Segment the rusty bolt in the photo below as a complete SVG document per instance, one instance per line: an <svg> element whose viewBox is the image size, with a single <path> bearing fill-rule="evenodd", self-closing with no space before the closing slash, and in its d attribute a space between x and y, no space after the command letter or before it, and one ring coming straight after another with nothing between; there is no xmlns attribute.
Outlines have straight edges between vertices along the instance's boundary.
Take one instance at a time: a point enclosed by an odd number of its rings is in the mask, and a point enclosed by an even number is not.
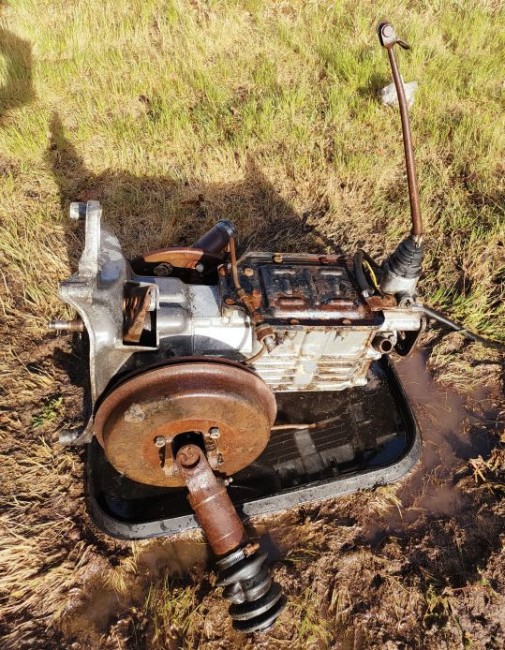
<svg viewBox="0 0 505 650"><path fill-rule="evenodd" d="M209 430L209 437L215 440L220 438L221 433L218 427L211 427Z"/></svg>
<svg viewBox="0 0 505 650"><path fill-rule="evenodd" d="M289 319L291 320L289 321L291 325L295 325L299 324L299 320L295 318L291 318L293 319Z"/></svg>
<svg viewBox="0 0 505 650"><path fill-rule="evenodd" d="M200 460L200 456L197 448L193 445L187 445L178 452L177 457L177 462L186 468L191 468L195 466Z"/></svg>
<svg viewBox="0 0 505 650"><path fill-rule="evenodd" d="M230 297L226 297L224 301L226 305L234 305L235 303L234 299Z"/></svg>
<svg viewBox="0 0 505 650"><path fill-rule="evenodd" d="M243 272L246 277L251 277L254 275L254 271L252 268L248 267L246 267Z"/></svg>
<svg viewBox="0 0 505 650"><path fill-rule="evenodd" d="M165 277L170 276L173 270L173 266L169 263L159 263L154 269L154 274L157 276L161 277Z"/></svg>
<svg viewBox="0 0 505 650"><path fill-rule="evenodd" d="M166 445L166 441L164 437L162 436L156 436L154 439L154 444L157 448L161 448L165 446Z"/></svg>
<svg viewBox="0 0 505 650"><path fill-rule="evenodd" d="M389 24L385 24L382 29L382 33L383 37L388 38L392 37L394 35L394 31L393 27Z"/></svg>
<svg viewBox="0 0 505 650"><path fill-rule="evenodd" d="M273 262L279 264L283 262L283 256L280 254L274 254L272 257Z"/></svg>

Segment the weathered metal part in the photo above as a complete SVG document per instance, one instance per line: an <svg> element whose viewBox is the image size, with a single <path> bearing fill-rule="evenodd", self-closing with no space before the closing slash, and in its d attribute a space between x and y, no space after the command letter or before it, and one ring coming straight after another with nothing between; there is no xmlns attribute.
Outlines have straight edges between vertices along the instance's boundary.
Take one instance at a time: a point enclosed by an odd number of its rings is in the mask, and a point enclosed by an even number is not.
<svg viewBox="0 0 505 650"><path fill-rule="evenodd" d="M117 238L101 225L101 207L97 201L89 201L86 205L85 238L85 246L79 263L78 272L69 279L60 284L60 295L63 301L75 308L83 322L89 336L89 363L91 398L93 403L104 390L110 380L134 351L143 347L123 346L123 289L125 282L131 279L131 270L121 251Z"/></svg>
<svg viewBox="0 0 505 650"><path fill-rule="evenodd" d="M158 249L150 252L140 258L135 259L131 264L137 266L147 264L157 264L166 263L178 268L196 269L199 263L205 266L215 266L222 262L222 255L214 254L199 249L186 247L168 247L170 248Z"/></svg>
<svg viewBox="0 0 505 650"><path fill-rule="evenodd" d="M259 544L247 544L247 534L228 493L224 481L215 475L202 449L194 444L188 444L181 447L177 453L175 461L189 491L188 500L213 552L218 556L226 556L217 562L219 568L218 585L226 587L222 595L231 601L229 612L233 620L234 628L245 633L267 629L272 625L284 608L286 601L278 584L274 583L264 566L267 554L259 551Z"/></svg>
<svg viewBox="0 0 505 650"><path fill-rule="evenodd" d="M222 253L228 245L231 238L235 238L237 235L237 231L235 226L230 220L219 220L214 226L195 242L193 248L201 249L208 253L217 254Z"/></svg>
<svg viewBox="0 0 505 650"><path fill-rule="evenodd" d="M124 332L123 341L131 343L139 343L146 324L146 318L148 313L151 309L153 294L156 290L156 285L150 284L142 284L129 282L124 285L125 292L124 303Z"/></svg>
<svg viewBox="0 0 505 650"><path fill-rule="evenodd" d="M345 319L369 324L373 324L375 318L367 304L360 295L350 276L350 268L345 259L335 256L323 256L304 254L283 254L281 262L274 262L271 253L246 253L238 262L237 267L241 286L248 295L255 298L256 310L265 323L286 323L294 319L315 325L321 324L325 325L339 323ZM231 276L227 274L219 278L222 296L234 296L235 288Z"/></svg>
<svg viewBox="0 0 505 650"><path fill-rule="evenodd" d="M402 357L409 357L414 351L421 336L426 328L426 318L421 317L419 330L415 331L402 331L398 332L397 341L395 347L395 352Z"/></svg>
<svg viewBox="0 0 505 650"><path fill-rule="evenodd" d="M209 544L216 555L222 556L239 547L246 540L246 534L242 523L222 481L215 476L202 450L194 444L189 444L182 447L177 453L175 461L179 469L179 473L188 488L190 505L195 512L198 522L204 531Z"/></svg>
<svg viewBox="0 0 505 650"><path fill-rule="evenodd" d="M208 358L204 360L190 358L175 361L132 377L115 388L101 403L95 416L95 433L109 460L115 469L135 481L146 484L170 487L184 486L184 482L174 463L173 441L179 434L190 433L198 435L208 454L210 464L224 475L231 475L247 466L259 456L267 444L276 415L276 403L274 395L258 375L238 364L224 360ZM161 435L166 441L162 455L155 442ZM215 433L216 427L220 434L216 440Z"/></svg>
<svg viewBox="0 0 505 650"><path fill-rule="evenodd" d="M418 329L420 325L420 310L399 309L395 297L388 296L363 299L350 274L348 262L342 257L292 254L274 255L263 253L248 253L237 262L240 286L257 301L256 308L263 323L256 330L269 329L266 333L276 338L276 346L266 355L259 355L254 361L255 371L276 391L340 390L365 384L370 363L382 354L370 344L378 332L390 334L400 327L404 330ZM225 271L219 278L221 293L225 303L227 296L234 296L234 283L230 273ZM231 305L226 313L240 310L239 306ZM259 345L255 352L262 350Z"/></svg>
<svg viewBox="0 0 505 650"><path fill-rule="evenodd" d="M392 334L386 335L382 334L375 337L372 342L372 347L382 354L388 354L393 351L394 346L396 342L396 336Z"/></svg>
<svg viewBox="0 0 505 650"><path fill-rule="evenodd" d="M412 228L411 233L419 242L423 234L423 229L419 196L413 145L409 118L408 105L403 84L394 52L394 46L397 42L403 49L409 49L408 44L398 38L393 27L389 23L385 22L379 25L378 32L381 45L387 50L393 78L398 98L401 120L408 183Z"/></svg>

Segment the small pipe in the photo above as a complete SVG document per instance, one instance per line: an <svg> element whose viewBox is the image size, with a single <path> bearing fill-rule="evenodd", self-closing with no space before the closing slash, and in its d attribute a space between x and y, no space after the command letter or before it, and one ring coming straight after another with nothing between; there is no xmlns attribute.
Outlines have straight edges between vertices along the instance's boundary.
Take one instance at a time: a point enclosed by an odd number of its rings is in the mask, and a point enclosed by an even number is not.
<svg viewBox="0 0 505 650"><path fill-rule="evenodd" d="M240 282L238 275L237 263L236 254L235 237L231 237L229 243L231 261L230 259L232 279L234 287L237 292L243 291Z"/></svg>
<svg viewBox="0 0 505 650"><path fill-rule="evenodd" d="M247 365L252 365L268 351L267 346L264 342L260 349L257 353L250 357L244 360L243 363Z"/></svg>
<svg viewBox="0 0 505 650"><path fill-rule="evenodd" d="M236 236L237 231L233 223L227 220L221 220L215 224L212 228L199 238L191 247L192 248L201 249L208 253L219 255L229 244L231 238Z"/></svg>

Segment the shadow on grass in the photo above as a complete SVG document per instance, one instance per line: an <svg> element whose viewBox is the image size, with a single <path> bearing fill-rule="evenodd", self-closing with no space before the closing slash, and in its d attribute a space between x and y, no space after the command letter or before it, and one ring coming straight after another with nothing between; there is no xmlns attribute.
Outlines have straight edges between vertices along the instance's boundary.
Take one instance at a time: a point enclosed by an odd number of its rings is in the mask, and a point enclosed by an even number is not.
<svg viewBox="0 0 505 650"><path fill-rule="evenodd" d="M59 190L61 207L66 217L70 201L99 200L102 204L105 221L111 224L120 241L126 256L130 258L160 247L190 245L219 219L230 219L239 229L239 251L249 250L321 252L337 251L334 245L306 222L316 216L309 213L299 215L285 199L281 197L250 156L246 161L243 179L226 183L205 183L198 180L183 181L167 176L142 176L123 171L107 170L97 175L89 170L74 146L67 138L58 114L54 112L50 124L50 141L46 154L46 162L51 168ZM82 230L66 218L67 246L71 265L75 268L82 250Z"/></svg>
<svg viewBox="0 0 505 650"><path fill-rule="evenodd" d="M0 88L0 126L4 126L9 111L29 103L36 98L32 77L32 54L29 42L0 27L0 55L5 61L4 83Z"/></svg>

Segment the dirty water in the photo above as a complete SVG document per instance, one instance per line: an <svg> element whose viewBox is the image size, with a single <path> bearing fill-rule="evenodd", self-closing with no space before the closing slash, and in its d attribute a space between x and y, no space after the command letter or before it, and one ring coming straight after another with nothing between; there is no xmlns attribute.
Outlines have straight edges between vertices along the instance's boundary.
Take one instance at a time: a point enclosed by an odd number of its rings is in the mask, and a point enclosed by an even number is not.
<svg viewBox="0 0 505 650"><path fill-rule="evenodd" d="M370 539L381 530L385 533L395 530L400 534L402 529L427 515L449 515L454 516L468 505L470 498L459 489L457 480L458 470L464 470L469 459L480 456L487 458L497 441L489 432L497 428L500 410L495 396L487 388L481 388L468 394L463 395L448 387L436 384L426 367L427 357L423 351L417 351L409 358L398 363L397 368L403 385L418 420L423 440L423 454L416 470L401 482L397 495L401 504L400 508L392 508L388 516L379 522L374 518L368 519L364 532L365 539Z"/></svg>

